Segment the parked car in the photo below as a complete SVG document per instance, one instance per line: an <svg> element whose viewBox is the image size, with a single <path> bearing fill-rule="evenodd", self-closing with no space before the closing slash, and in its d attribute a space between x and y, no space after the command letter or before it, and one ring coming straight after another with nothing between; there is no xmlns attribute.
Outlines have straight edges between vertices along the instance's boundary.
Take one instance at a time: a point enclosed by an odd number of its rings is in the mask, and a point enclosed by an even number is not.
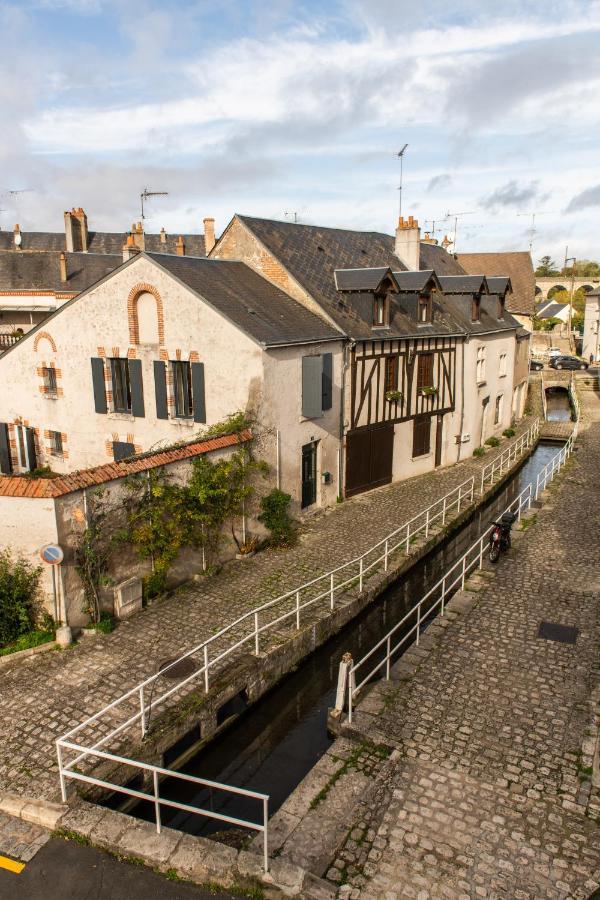
<svg viewBox="0 0 600 900"><path fill-rule="evenodd" d="M530 359L529 367L530 371L541 371L544 367L544 363L541 361L533 359Z"/></svg>
<svg viewBox="0 0 600 900"><path fill-rule="evenodd" d="M557 369L569 369L573 370L575 369L584 370L588 369L588 363L581 359L573 356L563 355L553 357L550 361L550 367Z"/></svg>
<svg viewBox="0 0 600 900"><path fill-rule="evenodd" d="M552 359L554 357L559 356L563 354L563 351L558 348L554 347L551 347L547 352L549 357Z"/></svg>

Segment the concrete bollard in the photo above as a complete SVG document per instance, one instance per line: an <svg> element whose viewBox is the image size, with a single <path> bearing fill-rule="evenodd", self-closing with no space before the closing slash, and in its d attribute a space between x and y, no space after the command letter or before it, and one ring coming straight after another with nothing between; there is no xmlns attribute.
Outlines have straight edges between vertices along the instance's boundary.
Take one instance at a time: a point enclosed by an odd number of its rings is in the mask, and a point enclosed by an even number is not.
<svg viewBox="0 0 600 900"><path fill-rule="evenodd" d="M62 626L57 628L55 637L56 641L60 647L64 647L69 646L72 642L72 632L70 626Z"/></svg>

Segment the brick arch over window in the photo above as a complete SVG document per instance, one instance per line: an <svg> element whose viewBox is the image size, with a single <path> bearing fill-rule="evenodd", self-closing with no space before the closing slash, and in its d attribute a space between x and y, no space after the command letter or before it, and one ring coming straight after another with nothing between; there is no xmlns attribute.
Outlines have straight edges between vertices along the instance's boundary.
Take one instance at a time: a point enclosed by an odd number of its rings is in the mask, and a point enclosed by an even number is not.
<svg viewBox="0 0 600 900"><path fill-rule="evenodd" d="M48 341L54 353L58 351L54 340L49 333L45 331L42 331L37 334L35 338L33 347L34 351L38 350L39 343L44 339Z"/></svg>
<svg viewBox="0 0 600 900"><path fill-rule="evenodd" d="M162 299L157 289L152 285L145 283L139 283L133 287L128 296L128 319L130 339L130 344L139 344L139 325L137 311L137 302L140 295L149 293L155 298L158 330L158 341L161 346L165 344L164 327L164 315Z"/></svg>

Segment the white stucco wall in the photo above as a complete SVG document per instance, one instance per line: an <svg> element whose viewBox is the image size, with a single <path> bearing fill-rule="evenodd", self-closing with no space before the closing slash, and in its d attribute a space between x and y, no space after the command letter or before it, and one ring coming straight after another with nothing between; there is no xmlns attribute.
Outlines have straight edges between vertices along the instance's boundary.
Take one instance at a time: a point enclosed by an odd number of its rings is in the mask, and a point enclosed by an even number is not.
<svg viewBox="0 0 600 900"><path fill-rule="evenodd" d="M16 557L21 556L33 565L42 567L41 588L45 606L48 612L53 615L52 567L42 562L39 551L47 544L57 542L58 536L55 508L55 501L51 499L0 497L0 549L9 548Z"/></svg>
<svg viewBox="0 0 600 900"><path fill-rule="evenodd" d="M583 358L589 361L591 356L595 362L600 358L600 297L586 297L585 307L583 341L582 354Z"/></svg>
<svg viewBox="0 0 600 900"><path fill-rule="evenodd" d="M466 458L489 437L501 435L503 430L511 426L513 397L516 342L514 332L500 332L502 333L473 336L464 345L465 382L464 393L464 419L462 434L470 434L470 440L461 445L461 458ZM484 380L478 384L476 375L477 351L480 346L486 347L486 359ZM494 417L496 396L503 395L502 412L500 422L495 426ZM506 375L500 375L500 356L506 353ZM483 414L483 399L489 397L486 415ZM460 365L457 374L457 381L460 377Z"/></svg>

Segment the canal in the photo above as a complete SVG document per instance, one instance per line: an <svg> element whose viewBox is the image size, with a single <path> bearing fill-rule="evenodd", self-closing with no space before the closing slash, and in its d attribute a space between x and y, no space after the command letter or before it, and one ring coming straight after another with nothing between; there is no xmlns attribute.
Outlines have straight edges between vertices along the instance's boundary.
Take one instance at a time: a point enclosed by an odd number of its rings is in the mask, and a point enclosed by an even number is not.
<svg viewBox="0 0 600 900"><path fill-rule="evenodd" d="M334 704L339 663L343 652L350 651L355 660L360 658L404 615L479 536L486 527L537 474L558 451L556 445L541 442L523 466L485 506L476 511L457 533L440 544L388 589L368 608L288 675L268 694L233 721L231 726L201 750L181 768L183 772L219 782L270 794L269 810L271 815L278 809L330 745L332 740L327 732L327 712ZM240 797L194 790L191 785L176 779L167 779L161 786L161 797L213 809L231 816L257 821L257 803ZM162 824L193 834L209 835L224 828L222 822L162 807ZM154 806L149 803L140 803L128 813L150 821L154 821Z"/></svg>
<svg viewBox="0 0 600 900"><path fill-rule="evenodd" d="M571 421L572 413L567 389L559 388L549 388L546 392L546 404L547 410L546 417L546 421L561 422Z"/></svg>

